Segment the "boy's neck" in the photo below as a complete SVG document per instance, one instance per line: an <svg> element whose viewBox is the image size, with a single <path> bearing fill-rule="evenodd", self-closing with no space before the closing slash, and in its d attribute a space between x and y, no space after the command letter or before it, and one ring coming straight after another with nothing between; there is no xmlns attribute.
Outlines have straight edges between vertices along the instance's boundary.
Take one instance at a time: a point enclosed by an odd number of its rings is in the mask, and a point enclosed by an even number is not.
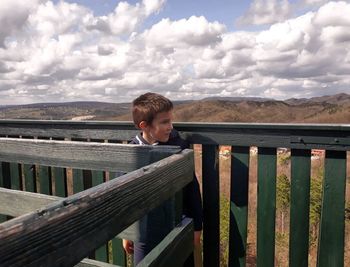
<svg viewBox="0 0 350 267"><path fill-rule="evenodd" d="M148 144L152 145L153 144L157 142L158 141L154 139L148 132L144 131L143 130L142 135L143 139L148 142Z"/></svg>

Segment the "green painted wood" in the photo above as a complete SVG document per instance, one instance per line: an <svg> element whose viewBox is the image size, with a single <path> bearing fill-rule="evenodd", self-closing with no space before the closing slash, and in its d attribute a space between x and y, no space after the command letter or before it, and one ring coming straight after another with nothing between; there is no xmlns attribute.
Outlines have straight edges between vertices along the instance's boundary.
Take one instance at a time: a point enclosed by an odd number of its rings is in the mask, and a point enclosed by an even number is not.
<svg viewBox="0 0 350 267"><path fill-rule="evenodd" d="M10 166L11 184L11 189L20 190L21 190L21 176L20 165L17 163L11 162L9 168Z"/></svg>
<svg viewBox="0 0 350 267"><path fill-rule="evenodd" d="M92 187L93 187L100 184L104 182L104 172L102 171L96 171L94 170L90 173L92 173Z"/></svg>
<svg viewBox="0 0 350 267"><path fill-rule="evenodd" d="M310 180L311 158L311 150L301 150L291 149L291 195L290 218L290 229L289 252L289 267L308 267L309 228Z"/></svg>
<svg viewBox="0 0 350 267"><path fill-rule="evenodd" d="M112 241L112 258L113 264L122 266L126 266L126 255L122 245L122 239L118 238L113 238Z"/></svg>
<svg viewBox="0 0 350 267"><path fill-rule="evenodd" d="M84 185L83 170L79 169L73 169L73 193L75 194L84 190Z"/></svg>
<svg viewBox="0 0 350 267"><path fill-rule="evenodd" d="M108 251L107 247L109 246L106 245L104 245L95 250L95 260L108 263Z"/></svg>
<svg viewBox="0 0 350 267"><path fill-rule="evenodd" d="M203 263L204 267L212 267L219 266L220 239L219 238L219 169L218 150L218 146L206 145L202 145L202 171L203 175L202 179L203 193Z"/></svg>
<svg viewBox="0 0 350 267"><path fill-rule="evenodd" d="M32 192L36 192L36 180L35 169L36 169L35 165L29 164L23 164L24 179L25 185L25 191Z"/></svg>
<svg viewBox="0 0 350 267"><path fill-rule="evenodd" d="M191 219L185 218L182 223L176 227L154 248L137 266L140 267L157 267L155 266L177 267L182 266L185 261L193 251L193 224Z"/></svg>
<svg viewBox="0 0 350 267"><path fill-rule="evenodd" d="M276 204L276 148L264 148L258 147L258 191L257 214L257 267L265 267L274 266L275 246L275 218L276 210L275 212Z"/></svg>
<svg viewBox="0 0 350 267"><path fill-rule="evenodd" d="M50 167L46 166L38 166L39 172L38 170L39 182L39 186L40 190L39 193L50 195L52 194L51 185L51 173L50 175L51 170Z"/></svg>
<svg viewBox="0 0 350 267"><path fill-rule="evenodd" d="M11 188L11 178L10 167L10 163L8 162L2 162L2 166L3 182L3 187L6 188Z"/></svg>
<svg viewBox="0 0 350 267"><path fill-rule="evenodd" d="M122 239L117 237L116 237L112 239L112 260L113 264L119 265L122 266L127 266L127 256L124 249L122 245ZM118 177L122 176L122 172L109 172L109 179L112 180ZM130 258L133 259L133 257Z"/></svg>
<svg viewBox="0 0 350 267"><path fill-rule="evenodd" d="M319 237L318 258L318 267L335 266L344 266L344 238L345 234L344 230L345 224L344 216L345 208L345 194L346 172L346 152L340 151L326 151L325 164L325 173L323 185L323 190L322 205Z"/></svg>
<svg viewBox="0 0 350 267"><path fill-rule="evenodd" d="M66 170L65 168L53 167L52 168L52 172L54 176L55 182L55 194L56 196L65 197L67 196L67 183Z"/></svg>
<svg viewBox="0 0 350 267"><path fill-rule="evenodd" d="M95 259L99 261L106 262L108 262L108 244L106 244L95 250ZM93 187L100 184L104 182L104 175L103 171L95 171L95 170L91 172L91 176L92 186Z"/></svg>
<svg viewBox="0 0 350 267"><path fill-rule="evenodd" d="M230 217L229 240L229 262L228 266L245 266L246 256L247 234L248 204L249 167L249 159L250 147L233 147L232 150L233 153L231 159L231 173L230 206Z"/></svg>

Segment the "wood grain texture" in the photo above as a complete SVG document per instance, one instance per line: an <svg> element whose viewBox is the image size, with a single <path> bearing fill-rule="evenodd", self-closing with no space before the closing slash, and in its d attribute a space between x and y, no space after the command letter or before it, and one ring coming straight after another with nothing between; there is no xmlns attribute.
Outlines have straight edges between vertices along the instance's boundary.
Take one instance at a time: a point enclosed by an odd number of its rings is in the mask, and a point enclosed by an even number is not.
<svg viewBox="0 0 350 267"><path fill-rule="evenodd" d="M104 143L65 141L39 140L8 138L0 138L0 160L10 162L14 162L30 164L38 164L47 166L70 167L80 169L110 170L127 172L135 170L155 161L161 157L163 158L172 154L179 152L181 148L170 146L146 146Z"/></svg>
<svg viewBox="0 0 350 267"><path fill-rule="evenodd" d="M18 217L0 225L0 266L71 266L79 262L96 248L112 238L118 233L147 213L152 209L173 195L193 179L193 150L185 150L169 157L118 178L51 204L41 210Z"/></svg>
<svg viewBox="0 0 350 267"><path fill-rule="evenodd" d="M61 199L60 197L51 196L37 193L28 192L9 189L4 188L0 188L0 214L8 215L15 217L40 209L45 206L51 203Z"/></svg>

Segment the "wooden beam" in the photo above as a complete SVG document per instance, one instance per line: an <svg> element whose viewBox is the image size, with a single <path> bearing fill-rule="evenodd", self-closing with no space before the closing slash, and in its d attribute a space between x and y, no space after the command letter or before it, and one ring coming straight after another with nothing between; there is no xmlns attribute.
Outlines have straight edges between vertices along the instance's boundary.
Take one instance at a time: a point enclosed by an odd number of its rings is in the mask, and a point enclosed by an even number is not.
<svg viewBox="0 0 350 267"><path fill-rule="evenodd" d="M49 166L68 167L82 169L88 169L129 172L156 161L160 158L164 158L172 154L179 152L181 148L170 146L145 146L107 143L89 142L63 141L11 138L0 138L0 161L9 162L15 162L29 164L37 164Z"/></svg>
<svg viewBox="0 0 350 267"><path fill-rule="evenodd" d="M193 150L185 150L179 153L110 181L51 204L44 209L18 217L0 225L0 266L72 266L80 261L96 248L112 238L128 226L173 195L193 179Z"/></svg>
<svg viewBox="0 0 350 267"><path fill-rule="evenodd" d="M27 136L63 138L103 139L114 140L131 140L140 131L135 128L134 123L126 122L108 122L86 121L75 121L53 120L0 120L0 135L21 136Z"/></svg>
<svg viewBox="0 0 350 267"><path fill-rule="evenodd" d="M34 211L43 207L49 204L58 200L63 199L60 197L52 196L41 194L3 188L0 188L0 214L7 215L15 217Z"/></svg>
<svg viewBox="0 0 350 267"><path fill-rule="evenodd" d="M350 150L350 124L311 124L263 123L192 123L175 123L174 126L185 138L194 143L202 144L215 145L249 146L270 147L287 147L301 149L317 149L340 150ZM71 121L52 121L30 120L0 120L0 135L29 136L36 136L62 138L66 137L71 138L84 138L118 140L129 140L138 133L132 122L125 122Z"/></svg>
<svg viewBox="0 0 350 267"><path fill-rule="evenodd" d="M49 204L63 198L59 197L41 194L9 189L4 188L0 188L0 214L7 215L15 217L40 209ZM89 259L85 259L76 265L76 267L116 267L117 265L110 264L99 261Z"/></svg>
<svg viewBox="0 0 350 267"><path fill-rule="evenodd" d="M190 255L193 250L193 226L192 219L185 218L182 223L173 229L137 266L140 267L153 267L160 266L175 267L182 266L185 261Z"/></svg>

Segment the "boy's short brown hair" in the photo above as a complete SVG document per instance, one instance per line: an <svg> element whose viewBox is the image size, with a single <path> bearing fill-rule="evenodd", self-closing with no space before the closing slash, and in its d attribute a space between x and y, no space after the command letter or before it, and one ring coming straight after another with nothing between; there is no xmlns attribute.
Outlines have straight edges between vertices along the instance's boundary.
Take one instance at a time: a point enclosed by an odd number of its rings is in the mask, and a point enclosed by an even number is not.
<svg viewBox="0 0 350 267"><path fill-rule="evenodd" d="M139 127L140 122L144 121L148 124L151 125L156 115L157 114L163 112L167 112L173 109L173 103L167 98L159 94L149 92L140 96L133 101L132 106L132 114L134 123L136 127Z"/></svg>

